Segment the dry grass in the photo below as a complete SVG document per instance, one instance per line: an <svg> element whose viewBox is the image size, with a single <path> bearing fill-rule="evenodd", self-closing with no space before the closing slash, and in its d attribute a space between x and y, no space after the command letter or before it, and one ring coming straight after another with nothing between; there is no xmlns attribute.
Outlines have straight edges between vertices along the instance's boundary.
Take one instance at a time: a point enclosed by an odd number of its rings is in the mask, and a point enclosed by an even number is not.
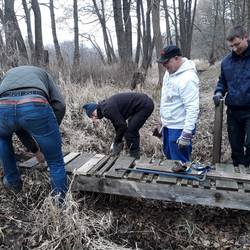
<svg viewBox="0 0 250 250"><path fill-rule="evenodd" d="M4 192L0 193L1 202L0 219L0 249L112 249L233 249L250 246L249 229L249 215L240 212L170 203L140 200L105 195L75 194L68 192L64 208L58 208L53 197L49 195L49 182L47 173L35 170L24 173L24 191L19 197L10 197ZM67 112L61 128L62 132L64 151L76 151L108 153L114 133L113 127L109 121L103 120L94 128L90 121L82 111L82 104L89 101L98 101L119 92L128 91L128 88L114 85L95 86L91 80L83 85L71 84L67 76L64 80L60 79L60 84L67 103ZM201 110L193 147L193 161L211 162L213 123L214 116L212 99L213 91L219 72L217 64L201 74L200 94L201 100ZM154 68L147 79L145 92L155 100L155 110L141 131L141 146L142 154L152 158L158 158L163 157L161 150L161 141L151 135L154 127L160 122L159 111L160 90L156 87L157 75ZM230 160L230 152L226 136L225 128L223 134L223 160Z"/></svg>

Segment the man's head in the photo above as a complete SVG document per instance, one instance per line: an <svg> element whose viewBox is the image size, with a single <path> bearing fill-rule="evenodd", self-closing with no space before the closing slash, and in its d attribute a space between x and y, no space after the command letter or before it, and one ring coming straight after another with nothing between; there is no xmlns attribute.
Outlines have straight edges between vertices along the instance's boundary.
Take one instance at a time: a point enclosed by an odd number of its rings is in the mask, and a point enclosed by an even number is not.
<svg viewBox="0 0 250 250"><path fill-rule="evenodd" d="M157 62L162 64L167 70L170 74L171 74L177 71L181 65L182 63L182 56L180 48L174 45L171 45L164 48L163 49L160 53L161 54L160 58L157 59Z"/></svg>
<svg viewBox="0 0 250 250"><path fill-rule="evenodd" d="M229 47L238 55L240 55L247 49L248 45L248 36L246 31L243 26L238 25L230 29L226 39L227 39Z"/></svg>
<svg viewBox="0 0 250 250"><path fill-rule="evenodd" d="M85 103L87 104L83 105L83 109L85 109L86 113L87 114L89 118L93 119L97 119L98 118L97 115L97 103L93 102L89 103Z"/></svg>

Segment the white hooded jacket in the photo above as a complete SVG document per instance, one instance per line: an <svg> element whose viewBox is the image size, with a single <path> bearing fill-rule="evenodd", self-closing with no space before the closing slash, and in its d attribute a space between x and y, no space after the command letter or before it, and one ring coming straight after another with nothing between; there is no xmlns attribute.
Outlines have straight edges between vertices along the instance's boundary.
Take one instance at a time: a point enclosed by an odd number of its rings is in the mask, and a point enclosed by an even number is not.
<svg viewBox="0 0 250 250"><path fill-rule="evenodd" d="M163 83L161 97L160 113L163 126L172 129L183 129L186 133L191 133L194 128L197 121L199 110L199 79L196 72L195 64L191 61L186 58L183 58L183 63L177 71L170 75L167 70L163 79Z"/></svg>

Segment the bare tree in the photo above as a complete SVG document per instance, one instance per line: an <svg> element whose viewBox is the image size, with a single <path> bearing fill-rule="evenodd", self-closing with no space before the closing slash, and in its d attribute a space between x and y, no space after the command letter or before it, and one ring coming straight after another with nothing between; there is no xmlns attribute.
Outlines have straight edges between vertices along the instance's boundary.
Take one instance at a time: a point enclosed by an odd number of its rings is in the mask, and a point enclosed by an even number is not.
<svg viewBox="0 0 250 250"><path fill-rule="evenodd" d="M50 1L49 9L50 7L51 24L52 32L54 45L56 54L57 62L60 68L62 68L64 66L64 62L60 47L57 37L56 26L55 20L54 7L54 2L55 1L51 0Z"/></svg>
<svg viewBox="0 0 250 250"><path fill-rule="evenodd" d="M160 0L152 0L152 23L154 35L155 47L156 55L159 55L162 48L162 40L160 26ZM164 73L164 69L162 65L160 64L158 64L158 71L159 75L158 82L159 85L162 85L162 81Z"/></svg>
<svg viewBox="0 0 250 250"><path fill-rule="evenodd" d="M30 13L26 0L22 0L22 4L24 9L25 15L25 17L27 28L28 42L31 54L32 56L34 52L34 50L33 36L32 32L31 25Z"/></svg>
<svg viewBox="0 0 250 250"><path fill-rule="evenodd" d="M247 1L247 18L248 16L247 21L248 33L250 33L250 1Z"/></svg>
<svg viewBox="0 0 250 250"><path fill-rule="evenodd" d="M151 63L152 59L152 55L154 46L154 39L151 39L151 13L152 9L151 0L147 0L147 7L146 16L145 18L144 12L144 8L143 1L141 5L142 19L143 32L142 39L143 52L142 63L141 67L146 73L148 69L148 68ZM145 19L146 17L146 21Z"/></svg>
<svg viewBox="0 0 250 250"><path fill-rule="evenodd" d="M78 68L80 63L80 59L79 42L79 35L78 18L78 0L73 0L73 9L74 27L74 55L73 68Z"/></svg>
<svg viewBox="0 0 250 250"><path fill-rule="evenodd" d="M6 46L8 62L7 61L8 67L18 66L18 55L21 64L27 64L28 62L28 56L25 44L18 24L15 13L14 8L14 0L5 0L4 5L4 26L5 30Z"/></svg>
<svg viewBox="0 0 250 250"><path fill-rule="evenodd" d="M211 50L209 58L209 64L212 65L214 64L216 60L215 55L215 43L217 27L218 14L219 10L219 0L216 0L214 1L215 5L215 12L214 25L212 37L212 41Z"/></svg>
<svg viewBox="0 0 250 250"><path fill-rule="evenodd" d="M178 25L177 10L176 6L176 2L175 1L177 0L173 0L173 6L174 16L174 20L175 36L175 45L178 46L179 46L179 36Z"/></svg>
<svg viewBox="0 0 250 250"><path fill-rule="evenodd" d="M141 13L140 9L142 4L142 0L136 0L136 9L137 25L137 40L135 56L134 63L135 61L136 66L138 66L140 58L141 48L141 35L142 37L141 28Z"/></svg>
<svg viewBox="0 0 250 250"><path fill-rule="evenodd" d="M113 0L113 5L114 19L116 32L119 56L122 63L122 64L127 65L131 64L132 60L132 31L130 13L130 1L126 0L123 0L123 7L121 1L122 0Z"/></svg>
<svg viewBox="0 0 250 250"><path fill-rule="evenodd" d="M169 13L168 9L167 0L163 0L163 7L165 15L166 27L166 32L167 44L169 45L173 44L171 32L169 18Z"/></svg>
<svg viewBox="0 0 250 250"><path fill-rule="evenodd" d="M196 10L197 2L197 0L191 1L193 0L179 0L179 16L180 36L180 43L183 55L189 58L191 53L191 48L193 31L195 14Z"/></svg>
<svg viewBox="0 0 250 250"><path fill-rule="evenodd" d="M34 13L35 29L35 59L34 63L38 65L44 65L46 58L45 58L43 42L42 33L42 29L41 16L40 7L38 1L39 0L32 0L32 9Z"/></svg>
<svg viewBox="0 0 250 250"><path fill-rule="evenodd" d="M110 64L117 61L117 59L113 48L110 43L108 34L107 30L106 19L105 8L104 1L102 0L100 0L100 7L98 7L96 0L92 0L95 11L96 14L98 18L102 28L103 37L104 41L104 47L106 52L108 64Z"/></svg>

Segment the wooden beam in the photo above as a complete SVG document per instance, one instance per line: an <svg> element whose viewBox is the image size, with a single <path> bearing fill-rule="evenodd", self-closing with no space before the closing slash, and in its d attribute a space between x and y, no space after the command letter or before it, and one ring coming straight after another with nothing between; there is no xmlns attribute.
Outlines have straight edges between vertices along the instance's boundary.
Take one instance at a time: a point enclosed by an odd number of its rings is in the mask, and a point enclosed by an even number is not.
<svg viewBox="0 0 250 250"><path fill-rule="evenodd" d="M244 210L250 210L250 199L246 198L249 195L246 193L242 193L230 191L216 190L204 189L174 185L161 184L157 183L149 183L134 181L130 181L122 179L101 178L82 176L76 176L74 184L74 190L96 192L111 194L121 195L140 198L160 200L165 200L175 202L188 203L188 204L212 206L216 207L225 208L237 209Z"/></svg>
<svg viewBox="0 0 250 250"><path fill-rule="evenodd" d="M222 135L223 117L223 110L224 104L223 100L221 100L219 105L217 106L215 106L215 114L214 125L213 144L212 164L214 165L216 163L220 163L221 159L221 149Z"/></svg>

